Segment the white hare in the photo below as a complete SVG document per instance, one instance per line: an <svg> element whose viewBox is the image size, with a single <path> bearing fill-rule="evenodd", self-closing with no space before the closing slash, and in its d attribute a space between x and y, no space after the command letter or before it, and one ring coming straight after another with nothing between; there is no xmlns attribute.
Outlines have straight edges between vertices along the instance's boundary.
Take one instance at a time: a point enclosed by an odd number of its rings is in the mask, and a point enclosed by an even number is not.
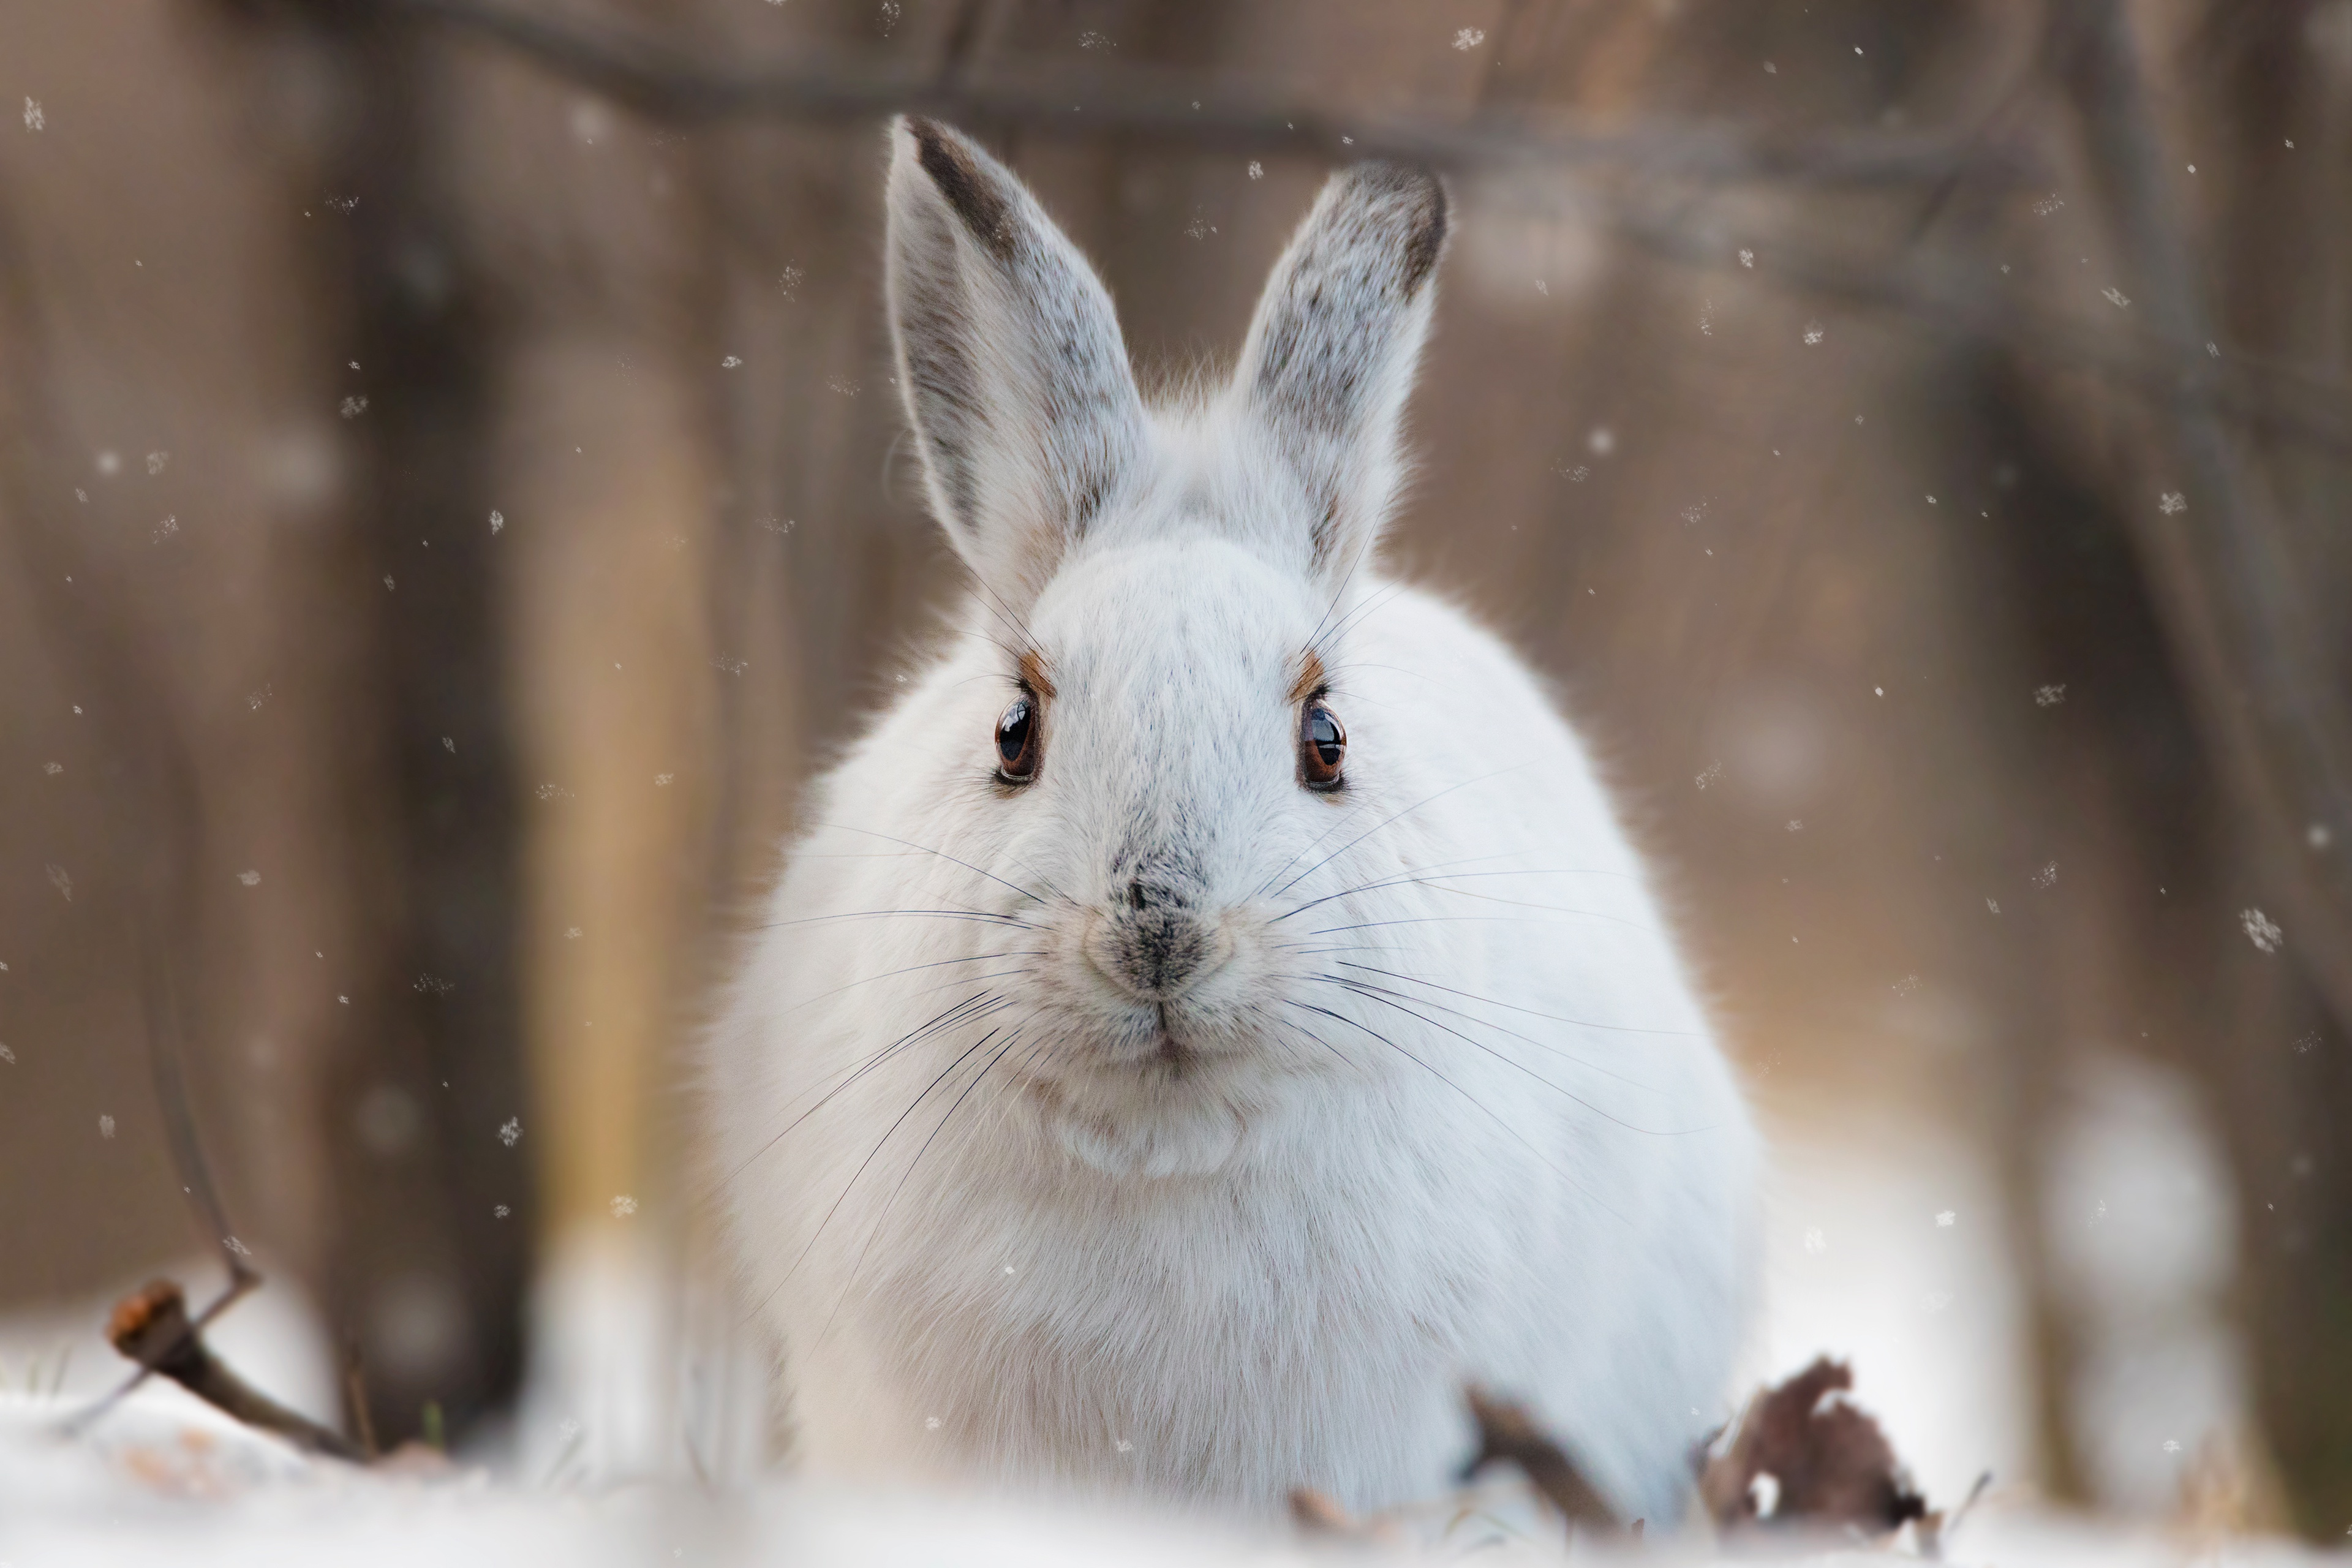
<svg viewBox="0 0 2352 1568"><path fill-rule="evenodd" d="M1335 174L1271 277L1229 386L1164 407L1146 406L1102 284L1012 174L950 129L908 119L889 132L887 284L899 376L937 515L975 581L959 631L808 798L802 833L708 1046L713 1147L736 1264L779 1348L803 1460L832 1472L951 1478L1263 1510L1309 1485L1360 1508L1438 1494L1470 1450L1466 1382L1526 1400L1627 1513L1671 1521L1688 1485L1687 1447L1718 1419L1751 1289L1756 1136L1643 874L1583 750L1519 660L1452 606L1378 575L1373 547L1401 481L1399 423L1430 317L1447 200L1433 176L1371 163Z"/></svg>

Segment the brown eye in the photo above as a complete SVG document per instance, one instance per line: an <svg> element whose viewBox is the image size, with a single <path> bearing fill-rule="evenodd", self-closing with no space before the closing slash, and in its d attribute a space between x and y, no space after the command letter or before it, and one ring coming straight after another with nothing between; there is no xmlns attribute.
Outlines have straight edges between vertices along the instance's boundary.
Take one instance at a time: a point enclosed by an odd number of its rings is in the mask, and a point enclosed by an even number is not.
<svg viewBox="0 0 2352 1568"><path fill-rule="evenodd" d="M1034 776L1038 762L1038 726L1034 709L1029 697L1017 698L1003 713L996 728L995 742L999 758L999 776L1008 783L1025 783Z"/></svg>
<svg viewBox="0 0 2352 1568"><path fill-rule="evenodd" d="M1347 740L1344 729L1332 710L1319 700L1309 703L1302 714L1299 751L1302 779L1307 787L1319 790L1333 790L1340 784Z"/></svg>

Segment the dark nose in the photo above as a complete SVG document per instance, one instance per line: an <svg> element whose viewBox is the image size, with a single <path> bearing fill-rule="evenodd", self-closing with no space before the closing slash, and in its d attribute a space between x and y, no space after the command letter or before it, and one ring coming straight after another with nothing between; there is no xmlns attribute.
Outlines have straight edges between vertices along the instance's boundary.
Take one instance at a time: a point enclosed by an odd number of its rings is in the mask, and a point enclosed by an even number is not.
<svg viewBox="0 0 2352 1568"><path fill-rule="evenodd" d="M1217 921L1203 917L1166 883L1139 875L1129 881L1123 898L1098 920L1086 944L1088 957L1106 976L1139 999L1160 1001L1174 997L1224 961L1229 946Z"/></svg>

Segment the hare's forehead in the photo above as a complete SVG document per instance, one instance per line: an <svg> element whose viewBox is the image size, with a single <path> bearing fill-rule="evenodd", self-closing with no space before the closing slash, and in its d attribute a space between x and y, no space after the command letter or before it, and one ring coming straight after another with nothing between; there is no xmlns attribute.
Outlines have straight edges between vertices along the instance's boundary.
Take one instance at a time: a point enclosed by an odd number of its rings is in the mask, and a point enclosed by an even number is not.
<svg viewBox="0 0 2352 1568"><path fill-rule="evenodd" d="M1060 573L1034 606L1029 626L1055 682L1067 695L1152 687L1229 687L1237 697L1264 687L1278 696L1291 681L1320 611L1312 586L1230 540L1206 533L1083 555Z"/></svg>

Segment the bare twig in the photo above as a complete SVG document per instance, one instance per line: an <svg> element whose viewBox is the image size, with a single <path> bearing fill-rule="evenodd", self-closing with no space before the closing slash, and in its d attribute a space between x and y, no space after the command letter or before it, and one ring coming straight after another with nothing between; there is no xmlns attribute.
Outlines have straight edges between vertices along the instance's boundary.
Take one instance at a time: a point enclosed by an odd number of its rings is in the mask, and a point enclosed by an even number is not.
<svg viewBox="0 0 2352 1568"><path fill-rule="evenodd" d="M1507 1462L1516 1465L1542 1494L1573 1526L1612 1531L1621 1525L1617 1512L1581 1474L1561 1447L1538 1426L1524 1407L1472 1386L1465 1394L1479 1434L1480 1448L1461 1474L1467 1482L1492 1463Z"/></svg>
<svg viewBox="0 0 2352 1568"><path fill-rule="evenodd" d="M2248 822L2266 887L2275 888L2297 926L2304 969L2340 1024L2352 1027L2352 858L2308 855L2304 838L2314 824L2338 834L2352 828L2352 730L2315 633L2313 608L2299 592L2292 553L2245 458L2217 415L2210 359L2192 348L2207 337L2208 319L2125 8L2115 0L2087 0L2053 13L2051 64L2072 94L2112 213L2117 253L2136 259L2143 304L2161 337L2174 346L2167 443L2185 479L2178 502L2147 497L2126 516L2221 777Z"/></svg>
<svg viewBox="0 0 2352 1568"><path fill-rule="evenodd" d="M200 1398L247 1425L278 1435L305 1450L355 1461L365 1458L361 1448L341 1435L271 1400L237 1377L204 1342L198 1325L188 1318L184 1293L174 1281L156 1280L118 1303L108 1324L108 1337L116 1349L148 1371L166 1376Z"/></svg>
<svg viewBox="0 0 2352 1568"><path fill-rule="evenodd" d="M1051 61L990 59L986 75L805 49L791 62L749 68L694 59L656 37L616 27L579 26L478 0L373 0L383 14L430 20L509 47L652 119L692 122L751 117L813 121L867 120L899 111L992 121L1059 136L1095 137L1108 132L1195 146L1318 154L1337 159L1386 158L1455 171L1510 164L1597 164L1709 181L1776 180L1814 184L1864 185L1943 181L1958 172L2019 181L2034 173L2015 150L1938 137L1830 132L1773 136L1737 123L1675 121L1622 132L1572 132L1521 115L1487 111L1452 121L1339 113L1313 103L1202 82L1197 73L1129 65L1074 67Z"/></svg>

